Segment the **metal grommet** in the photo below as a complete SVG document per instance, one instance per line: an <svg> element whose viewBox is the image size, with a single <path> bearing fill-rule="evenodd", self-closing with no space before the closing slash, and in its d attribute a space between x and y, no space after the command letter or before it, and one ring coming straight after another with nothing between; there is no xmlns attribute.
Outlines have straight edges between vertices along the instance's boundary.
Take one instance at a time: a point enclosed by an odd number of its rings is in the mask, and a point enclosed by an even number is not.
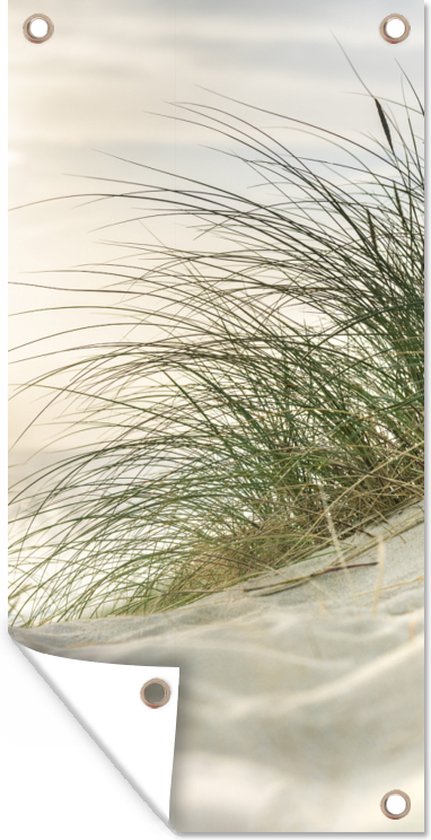
<svg viewBox="0 0 431 840"><path fill-rule="evenodd" d="M409 36L411 29L410 23L404 15L398 13L394 13L386 16L381 23L379 29L382 38L391 44L397 44L402 42Z"/></svg>
<svg viewBox="0 0 431 840"><path fill-rule="evenodd" d="M54 25L49 17L42 13L35 13L26 19L23 25L24 36L32 43L42 43L48 40L53 35L54 29Z"/></svg>
<svg viewBox="0 0 431 840"><path fill-rule="evenodd" d="M382 799L380 805L382 811L387 818L397 820L406 816L409 812L411 808L411 801L409 796L403 791L398 789L394 789L385 794Z"/></svg>
<svg viewBox="0 0 431 840"><path fill-rule="evenodd" d="M171 691L169 685L163 680L159 678L153 678L145 683L141 688L140 695L142 702L146 705L152 708L159 708L167 704L171 695Z"/></svg>

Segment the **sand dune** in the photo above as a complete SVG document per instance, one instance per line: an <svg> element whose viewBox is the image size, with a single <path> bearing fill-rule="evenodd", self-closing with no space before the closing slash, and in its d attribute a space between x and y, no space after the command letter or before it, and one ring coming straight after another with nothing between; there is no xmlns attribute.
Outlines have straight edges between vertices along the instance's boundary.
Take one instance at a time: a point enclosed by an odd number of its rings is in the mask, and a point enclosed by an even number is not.
<svg viewBox="0 0 431 840"><path fill-rule="evenodd" d="M422 628L423 596L423 531L421 506L414 506L392 517L389 522L339 547L346 564L377 564L317 576L291 589L282 582L323 568L338 558L318 555L293 567L254 580L259 589L241 586L204 598L195 604L152 617L128 617L75 622L14 633L18 641L45 652L91 660L181 666L181 685L172 799L172 825L176 830L198 832L423 832L423 651ZM380 798L393 787L405 790L413 800L410 814L402 820L388 820L380 810Z"/></svg>

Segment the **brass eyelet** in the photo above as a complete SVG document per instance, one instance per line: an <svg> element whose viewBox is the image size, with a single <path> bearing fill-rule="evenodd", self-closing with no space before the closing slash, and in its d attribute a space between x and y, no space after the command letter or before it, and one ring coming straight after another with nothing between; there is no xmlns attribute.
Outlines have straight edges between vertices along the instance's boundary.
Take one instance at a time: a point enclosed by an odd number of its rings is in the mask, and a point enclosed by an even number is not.
<svg viewBox="0 0 431 840"><path fill-rule="evenodd" d="M398 13L394 13L386 16L381 23L379 30L382 38L391 44L398 44L405 40L409 36L411 29L410 23L404 15Z"/></svg>
<svg viewBox="0 0 431 840"><path fill-rule="evenodd" d="M411 801L409 796L404 791L397 789L393 789L386 793L383 797L380 804L382 812L390 819L396 820L401 819L407 815L411 808ZM398 811L399 806L402 806L402 802L404 802L404 808ZM394 799L391 809L391 798L395 798Z"/></svg>
<svg viewBox="0 0 431 840"><path fill-rule="evenodd" d="M32 43L38 44L43 43L49 39L54 34L54 25L51 19L43 13L35 13L26 19L23 25L24 36Z"/></svg>
<svg viewBox="0 0 431 840"><path fill-rule="evenodd" d="M171 691L169 685L163 680L159 678L153 678L146 682L142 687L140 692L140 696L143 703L151 708L159 708L167 704L171 695Z"/></svg>

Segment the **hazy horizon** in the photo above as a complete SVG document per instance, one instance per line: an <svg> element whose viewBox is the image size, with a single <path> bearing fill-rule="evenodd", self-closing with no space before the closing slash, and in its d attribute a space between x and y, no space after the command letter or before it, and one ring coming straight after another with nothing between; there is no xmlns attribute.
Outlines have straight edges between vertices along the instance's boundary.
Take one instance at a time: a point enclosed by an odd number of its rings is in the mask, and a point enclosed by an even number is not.
<svg viewBox="0 0 431 840"><path fill-rule="evenodd" d="M335 39L340 41L371 91L382 98L400 99L401 75L397 60L419 87L423 45L423 3L403 1L397 9L411 19L411 37L397 48L384 43L377 30L383 16L393 10L382 0L316 2L308 0L306 15L304 3L293 0L248 0L203 2L199 0L127 0L123 3L77 0L72 7L49 0L42 10L54 19L55 36L43 45L32 45L23 38L22 21L33 11L25 1L17 0L10 11L10 202L13 207L58 196L101 190L100 184L86 179L87 175L129 180L143 177L137 168L106 155L117 155L155 167L221 184L250 189L254 180L233 161L208 147L229 151L233 143L198 126L165 118L178 115L173 104L188 101L219 107L236 107L202 88L355 136L380 134L374 106L366 96ZM97 227L136 216L136 201L89 203L77 198L30 206L12 213L10 243L11 281L85 287L86 278L60 274L60 270L86 263L107 261L132 252L120 242L130 241L155 242L158 237L169 243L187 236L173 221L153 222L149 229L137 223L96 233ZM84 313L46 312L50 304L61 307L71 301L65 292L44 292L21 285L11 287L11 312L39 308L42 312L10 319L11 345L28 345L13 358L29 355L30 360L11 369L11 386L36 376L46 363L36 359L42 348L30 342L39 337L84 323ZM312 134L300 133L270 114L257 114L258 123L300 153L314 155L321 144ZM46 397L26 392L11 402L10 424L12 441L26 428ZM50 443L52 428L39 424L25 434L17 451L28 452ZM55 338L42 347L57 355L56 364L63 358L64 343ZM104 284L92 276L92 285Z"/></svg>

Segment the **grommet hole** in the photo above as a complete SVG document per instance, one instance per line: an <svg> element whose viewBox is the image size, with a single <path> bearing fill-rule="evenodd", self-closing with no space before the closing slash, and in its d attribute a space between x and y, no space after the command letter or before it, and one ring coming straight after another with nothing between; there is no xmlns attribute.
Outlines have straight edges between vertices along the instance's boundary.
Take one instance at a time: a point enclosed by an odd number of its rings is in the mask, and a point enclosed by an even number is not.
<svg viewBox="0 0 431 840"><path fill-rule="evenodd" d="M395 13L385 17L380 25L380 34L389 44L397 44L405 40L409 36L411 28L408 20L402 14Z"/></svg>
<svg viewBox="0 0 431 840"><path fill-rule="evenodd" d="M165 705L169 701L171 692L168 684L163 680L159 678L155 678L146 682L142 687L140 693L141 699L144 703L146 705L152 708L158 708Z"/></svg>
<svg viewBox="0 0 431 840"><path fill-rule="evenodd" d="M381 808L386 817L392 819L400 819L406 816L410 810L411 804L409 796L403 791L396 789L398 790L393 790L386 793L381 802Z"/></svg>
<svg viewBox="0 0 431 840"><path fill-rule="evenodd" d="M23 25L23 31L26 38L33 43L43 43L51 37L54 31L54 26L50 18L41 13L36 13L27 18Z"/></svg>

